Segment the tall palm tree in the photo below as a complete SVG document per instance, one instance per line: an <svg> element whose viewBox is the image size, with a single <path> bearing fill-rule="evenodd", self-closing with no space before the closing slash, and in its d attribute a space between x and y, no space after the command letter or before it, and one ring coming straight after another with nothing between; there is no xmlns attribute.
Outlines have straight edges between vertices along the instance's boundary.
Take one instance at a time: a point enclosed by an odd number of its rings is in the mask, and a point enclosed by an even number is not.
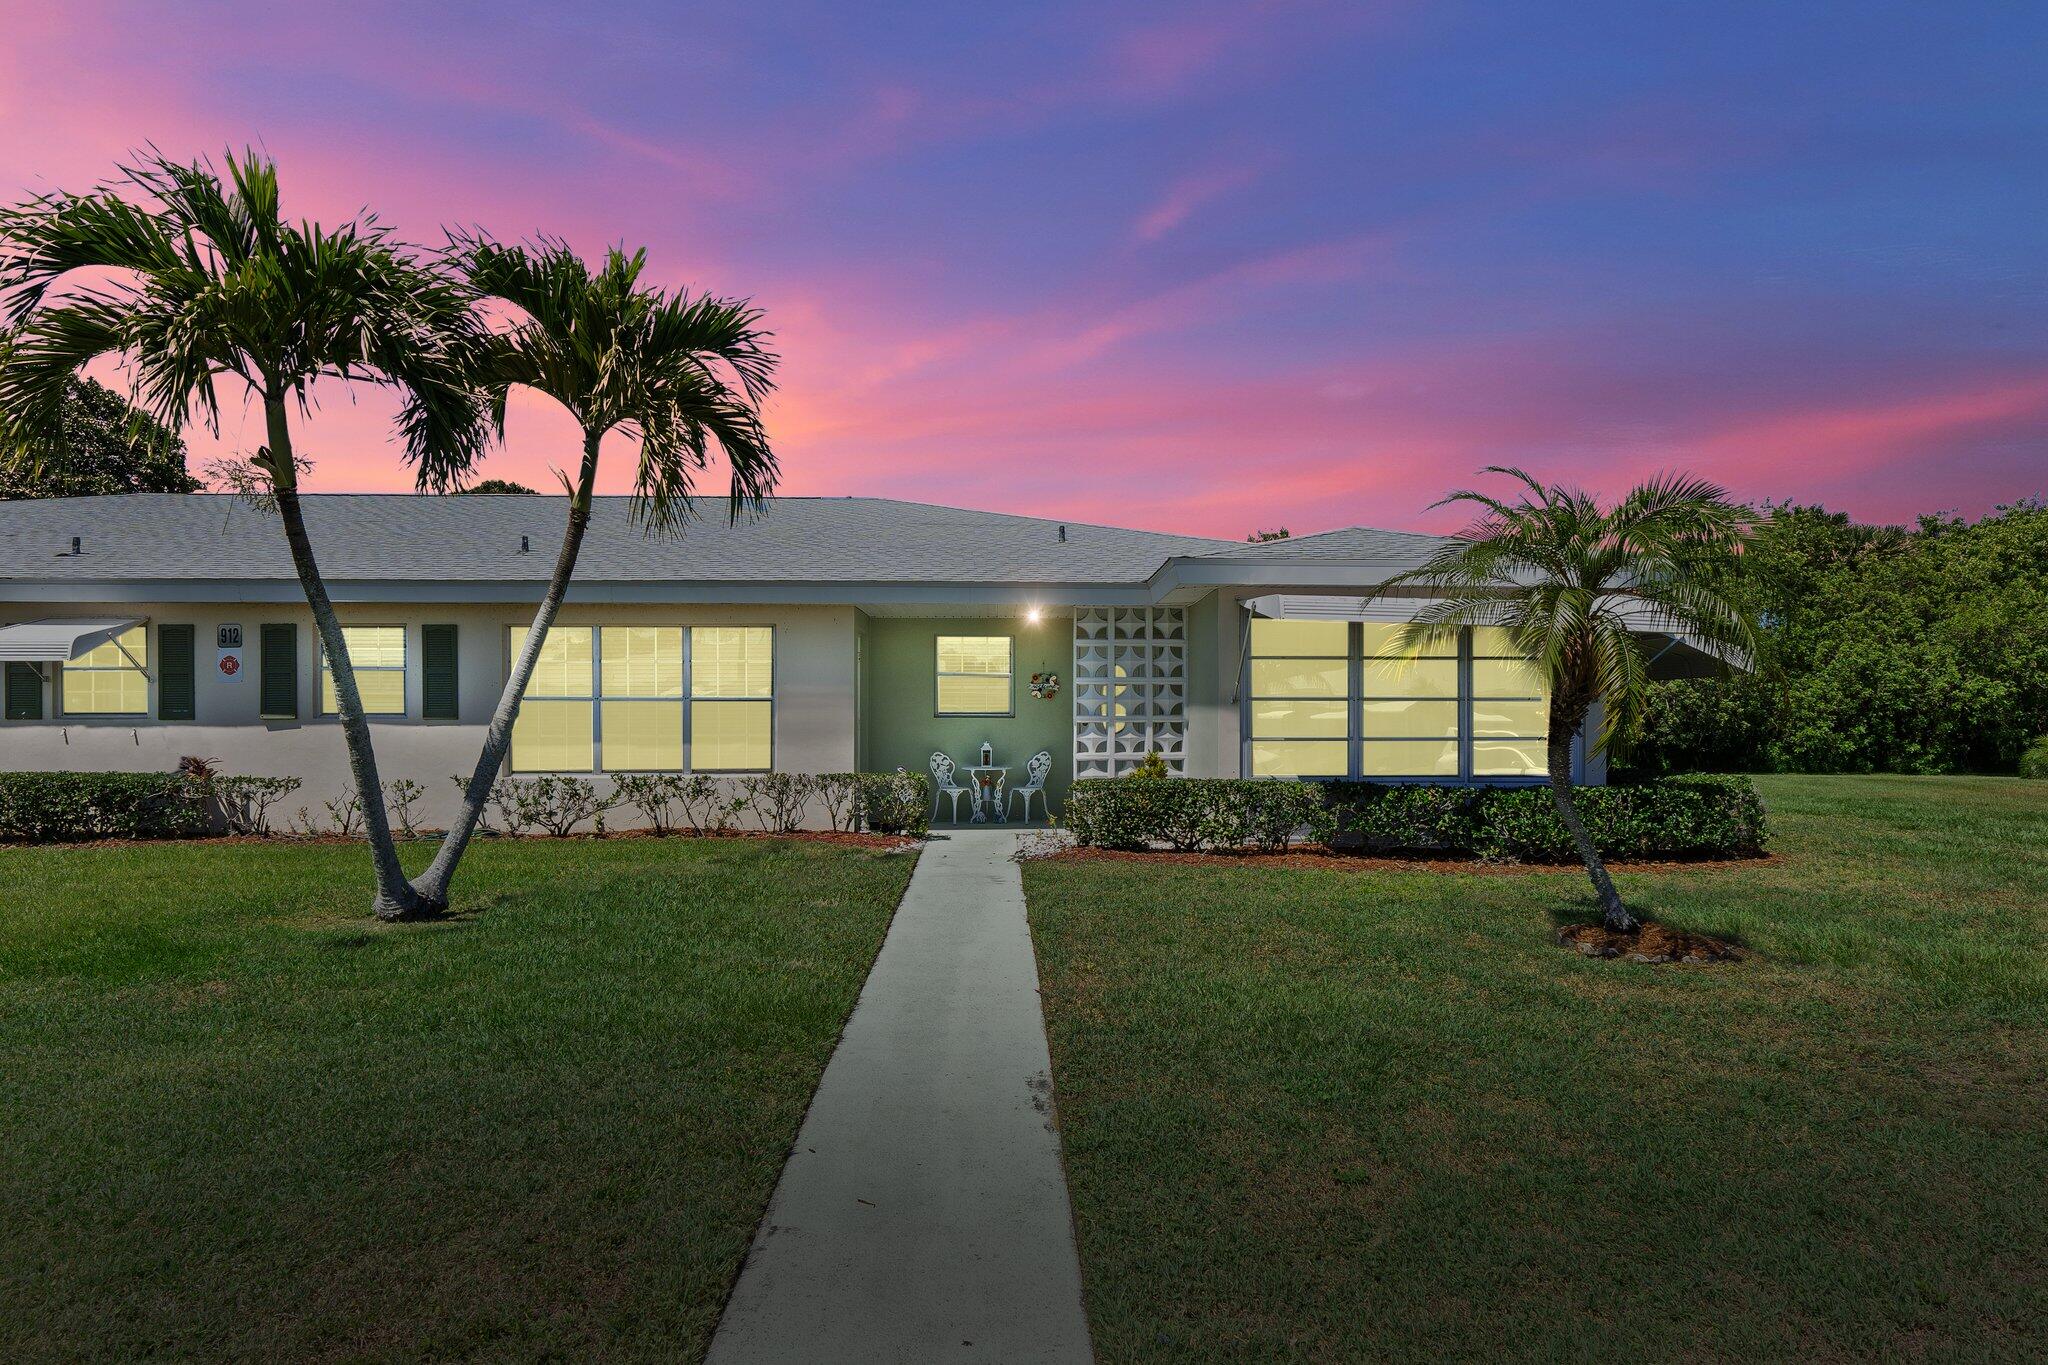
<svg viewBox="0 0 2048 1365"><path fill-rule="evenodd" d="M281 217L276 166L254 152L225 156L226 182L209 160L178 165L152 152L88 194L50 193L0 211L0 313L10 331L0 355L0 415L20 430L51 430L71 375L98 356L121 357L136 405L176 432L196 415L218 432L221 381L238 381L262 406L267 440L251 462L249 489L277 512L333 678L341 725L373 855L379 917L411 918L432 910L406 883L391 836L370 735L348 650L308 536L298 482L308 462L295 452L291 419L309 415L312 384L322 378L396 385L403 396L399 427L421 489L440 490L458 484L487 445L491 412L472 379L484 338L466 282L442 263L417 258L369 214L331 228Z"/></svg>
<svg viewBox="0 0 2048 1365"><path fill-rule="evenodd" d="M1416 569L1393 578L1382 590L1421 587L1435 598L1402 633L1400 646L1413 651L1454 641L1463 627L1499 627L1546 678L1549 686L1548 781L1558 813L1592 881L1609 931L1629 932L1639 923L1622 901L1576 808L1570 780L1570 750L1596 701L1604 708L1595 748L1631 731L1644 705L1649 677L1639 631L1679 632L1719 651L1751 652L1755 627L1744 609L1722 592L1728 566L1747 538L1750 516L1719 486L1683 475L1661 475L1640 484L1608 508L1577 488L1542 484L1518 468L1488 467L1524 485L1513 504L1471 489L1453 492L1434 506L1468 502L1482 509L1478 519Z"/></svg>
<svg viewBox="0 0 2048 1365"><path fill-rule="evenodd" d="M445 906L452 879L507 755L520 701L569 584L589 522L602 441L614 431L637 443L632 506L635 519L650 535L678 534L693 514L694 477L707 468L716 447L728 464L730 515L755 506L772 490L778 470L758 409L772 389L777 356L768 349L760 312L747 302L643 286L645 252L610 251L594 270L563 243L544 240L529 248L469 237L455 244L476 292L514 310L509 327L493 334L486 356L485 381L501 412L510 388L529 388L556 400L576 418L582 431L581 460L574 482L562 475L569 498L566 528L552 574L486 733L478 763L464 788L463 807L431 864L413 884L415 895Z"/></svg>

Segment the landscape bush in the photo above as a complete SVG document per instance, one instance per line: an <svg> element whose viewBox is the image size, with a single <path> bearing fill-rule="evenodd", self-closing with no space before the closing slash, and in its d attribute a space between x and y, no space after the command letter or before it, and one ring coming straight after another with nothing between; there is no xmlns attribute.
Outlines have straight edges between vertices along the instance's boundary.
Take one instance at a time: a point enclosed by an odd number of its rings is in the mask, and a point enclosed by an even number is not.
<svg viewBox="0 0 2048 1365"><path fill-rule="evenodd" d="M931 789L929 779L923 772L858 774L860 820L867 831L880 834L902 834L921 837L929 832L931 817Z"/></svg>
<svg viewBox="0 0 2048 1365"><path fill-rule="evenodd" d="M2017 766L2018 775L2024 779L2037 780L2048 780L2048 734L2038 738L2022 753Z"/></svg>
<svg viewBox="0 0 2048 1365"><path fill-rule="evenodd" d="M1130 850L1164 844L1179 850L1282 849L1296 833L1340 847L1374 852L1470 856L1493 860L1569 863L1576 857L1547 789L1467 787L1356 782L1301 783L1228 779L1117 779L1077 780L1061 820L1083 845ZM1632 860L1751 856L1761 852L1767 836L1765 811L1751 781L1741 777L1684 775L1636 786L1578 788L1581 814L1603 855Z"/></svg>
<svg viewBox="0 0 2048 1365"><path fill-rule="evenodd" d="M924 836L930 829L930 784L922 773L875 774L639 774L602 782L563 774L500 778L489 793L490 829L516 838L537 831L563 837L581 831L603 836L607 812L630 807L657 834L727 834L747 823L767 833L790 833L802 828L815 807L833 830ZM352 791L299 808L281 831L273 828L273 810L302 785L300 778L221 775L208 760L187 759L178 773L0 773L0 841L43 843L112 838L193 838L219 832L259 836L282 832L301 837L358 837L362 831L362 804ZM385 784L387 807L402 838L424 834L417 810L425 789L402 777Z"/></svg>
<svg viewBox="0 0 2048 1365"><path fill-rule="evenodd" d="M116 772L0 772L0 840L43 843L115 838L124 839L190 838L212 832L215 817L206 787L177 774Z"/></svg>

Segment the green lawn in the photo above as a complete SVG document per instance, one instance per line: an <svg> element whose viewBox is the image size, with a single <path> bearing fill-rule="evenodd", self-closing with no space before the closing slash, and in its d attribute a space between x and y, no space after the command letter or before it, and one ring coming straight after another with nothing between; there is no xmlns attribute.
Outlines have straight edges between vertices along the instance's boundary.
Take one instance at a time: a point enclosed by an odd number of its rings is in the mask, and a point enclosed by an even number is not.
<svg viewBox="0 0 2048 1365"><path fill-rule="evenodd" d="M195 844L0 852L0 1359L672 1359L700 1354L814 1086L912 868L912 858L791 841L621 840L478 845L457 889L466 917L433 926L380 926L368 917L367 863L360 846Z"/></svg>
<svg viewBox="0 0 2048 1365"><path fill-rule="evenodd" d="M1261 1358L1806 1358L2042 1359L2048 1346L2048 784L1991 779L1763 778L1779 863L1620 877L1624 892L1656 918L1751 944L1752 961L1715 967L1654 967L1584 959L1551 945L1556 914L1591 914L1582 875L1391 874L1055 860L1026 868L1093 1332L1104 1359Z"/></svg>

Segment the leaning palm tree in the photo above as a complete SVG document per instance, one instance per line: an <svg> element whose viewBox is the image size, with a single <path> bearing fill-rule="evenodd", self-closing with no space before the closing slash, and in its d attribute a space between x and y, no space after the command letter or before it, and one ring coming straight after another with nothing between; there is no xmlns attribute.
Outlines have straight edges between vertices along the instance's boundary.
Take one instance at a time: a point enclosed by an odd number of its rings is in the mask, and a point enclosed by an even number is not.
<svg viewBox="0 0 2048 1365"><path fill-rule="evenodd" d="M502 412L506 393L517 386L554 398L577 419L583 438L575 480L561 476L569 498L565 531L551 576L489 724L478 762L464 787L463 806L430 865L413 884L414 893L429 903L445 905L457 866L478 825L508 752L522 696L569 585L589 522L602 442L614 431L636 443L632 507L634 518L650 535L678 534L694 513L694 479L721 450L729 469L729 514L757 507L773 486L778 469L760 417L760 403L772 390L776 359L753 305L709 295L674 294L641 283L646 252L609 251L595 271L561 242L543 241L528 249L470 237L455 244L477 294L513 309L509 326L491 336L483 378Z"/></svg>
<svg viewBox="0 0 2048 1365"><path fill-rule="evenodd" d="M151 153L88 194L49 193L0 211L0 316L9 330L0 349L0 419L19 432L51 431L73 373L99 357L120 358L136 405L175 432L196 416L218 433L221 385L239 383L261 406L267 436L239 485L277 512L333 678L337 707L373 856L378 916L409 919L432 909L407 884L391 837L369 731L348 650L307 533L298 485L308 462L295 452L292 426L310 412L312 384L324 378L395 385L404 396L399 423L407 457L423 490L458 484L487 445L491 412L472 379L483 338L466 281L440 263L419 259L368 214L331 228L282 218L275 164L250 151L225 157L226 181L208 160L181 165Z"/></svg>
<svg viewBox="0 0 2048 1365"><path fill-rule="evenodd" d="M1726 568L1747 537L1749 515L1717 485L1682 475L1660 475L1634 488L1609 508L1576 488L1542 484L1520 469L1490 466L1485 472L1518 479L1525 489L1514 504L1477 491L1459 490L1434 504L1470 503L1483 509L1478 519L1413 571L1397 575L1381 591L1420 587L1434 598L1402 633L1398 646L1413 651L1454 641L1464 627L1499 627L1549 682L1548 781L1557 811L1593 883L1609 931L1627 933L1639 924L1621 899L1576 808L1570 780L1570 749L1597 701L1603 709L1595 750L1632 731L1645 703L1649 667L1637 632L1678 632L1720 652L1753 650L1755 628L1743 609L1721 591Z"/></svg>

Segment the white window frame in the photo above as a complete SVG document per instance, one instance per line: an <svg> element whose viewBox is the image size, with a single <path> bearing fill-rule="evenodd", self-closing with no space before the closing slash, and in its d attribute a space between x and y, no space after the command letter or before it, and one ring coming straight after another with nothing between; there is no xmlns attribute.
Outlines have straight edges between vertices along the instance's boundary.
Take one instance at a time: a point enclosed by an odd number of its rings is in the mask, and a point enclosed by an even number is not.
<svg viewBox="0 0 2048 1365"><path fill-rule="evenodd" d="M522 706L526 700L587 702L592 707L592 768L575 775L633 775L652 772L670 772L743 775L775 771L779 739L779 706L780 644L778 627L768 621L680 623L664 622L556 623L550 630L589 630L591 634L591 691L587 697L521 695ZM607 628L655 627L680 629L682 636L683 694L678 703L682 708L682 766L677 769L615 769L607 766L604 753L603 704L607 701L675 701L679 699L605 695L603 691L603 632ZM695 695L693 689L695 656L694 633L698 629L766 629L770 636L770 688L768 696ZM695 764L694 707L700 701L766 705L769 710L769 765L758 768L703 768ZM505 677L509 678L513 657L512 632L530 627L509 623L502 636L506 647ZM523 776L537 776L560 770L519 769L513 765L513 751L507 750L507 771Z"/></svg>
<svg viewBox="0 0 2048 1365"><path fill-rule="evenodd" d="M394 629L400 632L401 660L395 668L389 665L361 665L351 656L352 669L356 674L397 672L401 678L401 702L399 711L365 711L366 718L379 720L404 719L410 715L412 650L411 649L411 628L400 622L347 622L340 625L345 637L349 630ZM315 646L315 715L323 718L339 716L338 710L326 707L329 669L323 641L317 628L313 631Z"/></svg>
<svg viewBox="0 0 2048 1365"><path fill-rule="evenodd" d="M154 715L156 698L156 680L145 663L137 659L120 640L118 635L104 642L112 645L129 661L126 666L87 665L66 661L58 664L51 686L53 713L62 718L91 719L120 719L149 718ZM64 674L68 671L83 673L118 672L136 672L144 679L144 701L140 710L107 712L101 711L72 711L65 704ZM154 647L149 640L149 624L129 628L143 630L146 650Z"/></svg>
<svg viewBox="0 0 2048 1365"><path fill-rule="evenodd" d="M933 658L935 670L933 698L934 718L1007 718L1016 716L1016 638L1014 634L972 634L961 632L949 632L933 636ZM941 642L946 639L967 640L1004 640L1008 648L1008 669L1004 674L940 670L937 666ZM1008 708L1000 711L980 711L946 710L940 705L941 683L947 677L989 678L1003 676L1007 684Z"/></svg>
<svg viewBox="0 0 2048 1365"><path fill-rule="evenodd" d="M686 707L684 725L684 771L712 774L746 774L774 772L778 748L778 698L781 655L779 633L773 623L751 622L697 622L685 628L685 657L684 690ZM694 631L700 629L767 629L770 634L770 684L768 697L747 696L696 695L694 688ZM769 705L769 744L768 765L763 768L702 768L695 764L695 704L701 702L740 702Z"/></svg>

